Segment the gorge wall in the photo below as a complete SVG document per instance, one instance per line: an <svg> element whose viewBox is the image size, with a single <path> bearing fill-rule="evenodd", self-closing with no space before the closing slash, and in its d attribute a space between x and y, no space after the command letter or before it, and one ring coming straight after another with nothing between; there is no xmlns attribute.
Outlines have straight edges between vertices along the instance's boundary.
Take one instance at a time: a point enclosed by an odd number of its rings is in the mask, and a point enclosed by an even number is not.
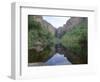
<svg viewBox="0 0 100 82"><path fill-rule="evenodd" d="M56 28L51 24L45 20L44 20L42 16L34 15L30 15L28 18L28 30L29 28L28 33L28 61L29 63L34 62L43 62L47 60L56 53L60 53L65 55L64 56L68 58L71 62L73 64L86 64L87 62L87 33L88 19L85 17L71 17L68 21L67 20L65 24L58 28Z"/></svg>
<svg viewBox="0 0 100 82"><path fill-rule="evenodd" d="M87 64L88 62L88 56L87 52L88 53L87 49L88 45L87 47L88 32L87 34L88 30L87 32L88 28L88 19L85 17L72 17L65 23L67 24L65 24L61 27L57 29L57 34L59 39L60 37L61 43L62 44L64 48L63 49L65 50L63 50L66 57L74 64Z"/></svg>
<svg viewBox="0 0 100 82"><path fill-rule="evenodd" d="M63 36L65 32L66 33L68 31L69 31L80 23L88 20L87 19L86 17L72 17L67 21L66 22L63 26L58 28L56 31L57 34L55 35L58 35L59 38Z"/></svg>
<svg viewBox="0 0 100 82"><path fill-rule="evenodd" d="M54 35L55 33L55 27L51 24L45 20L44 20L42 16L38 15L34 16L36 15L32 16L33 19L41 24L41 27L45 28Z"/></svg>
<svg viewBox="0 0 100 82"><path fill-rule="evenodd" d="M55 33L55 29L51 24L44 20L43 20L42 16L34 15L29 15L28 18L28 61L29 63L36 62L43 62L47 60L47 59L53 55L54 51L54 43Z"/></svg>

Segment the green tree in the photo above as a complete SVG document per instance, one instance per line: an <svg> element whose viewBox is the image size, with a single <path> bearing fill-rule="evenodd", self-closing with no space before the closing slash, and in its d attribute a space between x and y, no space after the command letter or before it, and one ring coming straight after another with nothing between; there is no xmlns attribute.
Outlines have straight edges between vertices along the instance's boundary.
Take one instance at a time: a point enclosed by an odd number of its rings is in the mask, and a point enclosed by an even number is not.
<svg viewBox="0 0 100 82"><path fill-rule="evenodd" d="M28 18L28 62L40 62L45 61L49 57L54 54L51 53L53 53L52 49L54 45L54 34L53 36L51 32L49 32L49 30L44 27L43 28L43 24L42 26L41 23L36 21L34 18L34 16L29 15Z"/></svg>
<svg viewBox="0 0 100 82"><path fill-rule="evenodd" d="M61 38L61 42L63 45L64 46L72 53L77 56L79 56L82 61L82 63L87 63L87 21L82 21L81 23L74 27L69 31L65 33L63 37Z"/></svg>

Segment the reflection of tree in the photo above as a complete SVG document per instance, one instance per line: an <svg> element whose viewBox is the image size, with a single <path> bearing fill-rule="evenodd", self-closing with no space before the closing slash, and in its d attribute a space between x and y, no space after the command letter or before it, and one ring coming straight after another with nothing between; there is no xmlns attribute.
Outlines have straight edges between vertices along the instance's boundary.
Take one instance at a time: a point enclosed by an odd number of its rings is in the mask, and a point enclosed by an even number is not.
<svg viewBox="0 0 100 82"><path fill-rule="evenodd" d="M48 28L43 27L43 25L40 25L42 24L36 21L35 20L33 17L34 16L29 16L28 19L28 47L29 51L28 54L29 58L29 62L33 62L31 61L36 62L41 60L42 61L43 61L50 56L52 52L52 48L54 45L54 35L53 37L52 33L49 32ZM39 54L41 55L38 55Z"/></svg>
<svg viewBox="0 0 100 82"><path fill-rule="evenodd" d="M51 57L53 54L52 53L54 52L54 48L56 48L55 51L63 53L66 55L66 58L68 56L69 59L71 59L71 62L75 64L79 64L79 63L87 63L87 21L86 18L84 18L84 21L81 22L81 21L79 21L79 24L77 24L75 23L76 20L75 21L70 21L65 25L66 27L65 28L67 28L68 27L68 29L66 30L66 29L65 30L61 28L61 29L58 28L58 29L53 30L55 31L55 35L53 35L54 32L52 33L52 32L50 32L50 27L53 27L48 24L45 20L43 23L42 22L41 23L35 20L36 18L34 19L34 17L33 16L30 16L28 17L28 59L29 59L28 62L43 62L43 61L46 61L49 57ZM72 24L74 22L74 24ZM67 27L66 25L68 25ZM70 26L69 28L68 26ZM70 29L69 31L68 29ZM71 27L71 26L73 26ZM81 18L80 18L81 19ZM39 19L38 20L39 20ZM47 24L46 23L47 23ZM70 28L71 28L71 29ZM58 30L59 29L59 30Z"/></svg>
<svg viewBox="0 0 100 82"><path fill-rule="evenodd" d="M71 61L73 62L76 63L74 62L81 63L87 63L87 21L85 21L87 20L83 21L79 24L77 25L72 29L64 34L64 35L61 39L61 41L63 45L64 46L73 54L74 54L72 58L74 58L75 55L81 58L80 59L80 60Z"/></svg>

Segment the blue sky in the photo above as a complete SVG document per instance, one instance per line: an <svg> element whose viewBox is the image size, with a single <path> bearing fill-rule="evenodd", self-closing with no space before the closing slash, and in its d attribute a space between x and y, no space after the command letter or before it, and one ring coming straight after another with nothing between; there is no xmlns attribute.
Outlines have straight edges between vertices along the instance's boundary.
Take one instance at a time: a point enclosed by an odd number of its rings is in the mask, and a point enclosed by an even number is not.
<svg viewBox="0 0 100 82"><path fill-rule="evenodd" d="M63 23L64 25L69 18L70 20L70 17L62 17L50 16L43 16L43 19L50 23L51 24L56 28L60 28L58 27L63 26Z"/></svg>

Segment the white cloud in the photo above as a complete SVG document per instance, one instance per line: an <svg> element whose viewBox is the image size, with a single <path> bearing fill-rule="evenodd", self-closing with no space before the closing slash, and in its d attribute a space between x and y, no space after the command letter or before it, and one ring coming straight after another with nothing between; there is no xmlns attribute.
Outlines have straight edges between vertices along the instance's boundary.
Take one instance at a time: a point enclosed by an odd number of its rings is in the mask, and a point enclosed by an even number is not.
<svg viewBox="0 0 100 82"><path fill-rule="evenodd" d="M59 17L55 16L43 16L43 19L50 23L51 24L56 28L60 28L58 27L63 26L63 23L64 25L67 21L68 19L69 21L70 17L63 17L57 16Z"/></svg>

